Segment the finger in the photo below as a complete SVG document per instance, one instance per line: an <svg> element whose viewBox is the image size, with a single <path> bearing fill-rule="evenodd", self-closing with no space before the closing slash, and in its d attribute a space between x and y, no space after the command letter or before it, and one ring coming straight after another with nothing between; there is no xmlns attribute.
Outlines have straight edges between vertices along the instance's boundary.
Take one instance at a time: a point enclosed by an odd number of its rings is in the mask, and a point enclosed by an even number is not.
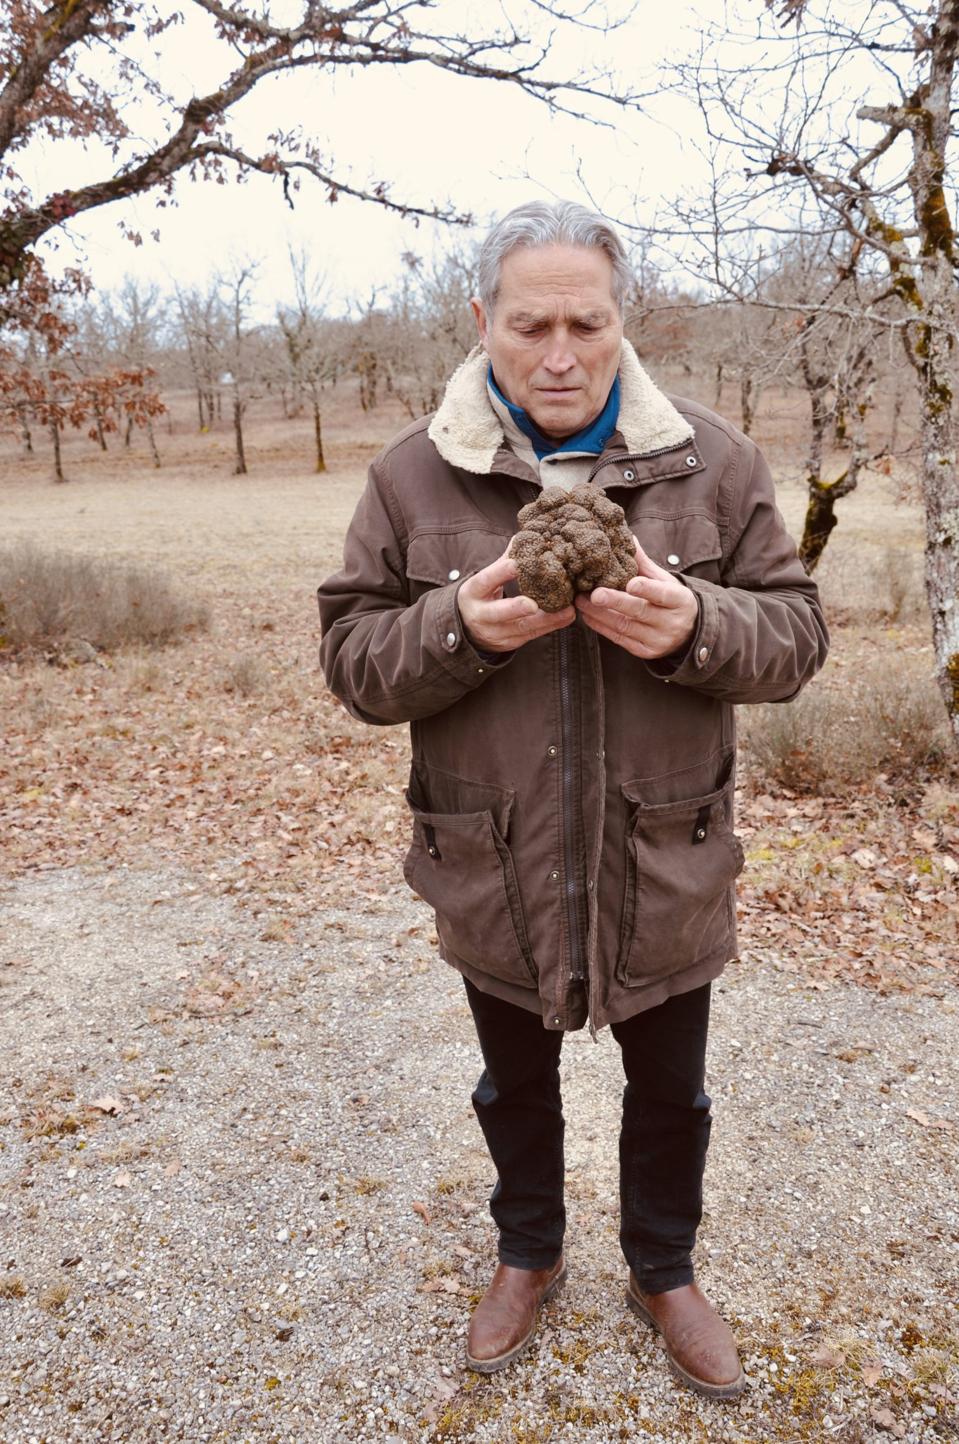
<svg viewBox="0 0 959 1444"><path fill-rule="evenodd" d="M539 612L536 615L520 619L512 628L508 628L502 639L510 638L515 647L570 625L575 618L575 611L571 606L560 612L553 613Z"/></svg>
<svg viewBox="0 0 959 1444"><path fill-rule="evenodd" d="M640 575L652 578L663 579L672 579L672 574L667 571L656 563L646 554L635 535L633 535L636 552L636 560Z"/></svg>
<svg viewBox="0 0 959 1444"><path fill-rule="evenodd" d="M680 600L682 585L670 577L665 581L644 576L632 578L627 584L626 589L628 594L644 600L656 607L666 608L678 605Z"/></svg>
<svg viewBox="0 0 959 1444"><path fill-rule="evenodd" d="M495 598L491 600L476 600L475 607L476 620L487 626L495 626L501 623L513 622L517 619L536 616L539 612L537 604L528 597L521 595L508 598Z"/></svg>
<svg viewBox="0 0 959 1444"><path fill-rule="evenodd" d="M509 581L515 579L517 572L516 562L505 553L492 563L475 574L464 583L460 591L468 589L471 596L491 598Z"/></svg>
<svg viewBox="0 0 959 1444"><path fill-rule="evenodd" d="M590 629L634 655L647 660L658 655L656 647L623 632L614 620L615 614L599 612L591 615L584 610L583 619Z"/></svg>
<svg viewBox="0 0 959 1444"><path fill-rule="evenodd" d="M606 612L622 613L626 618L636 621L642 620L648 612L649 604L645 598L614 589L602 587L583 597L584 604Z"/></svg>

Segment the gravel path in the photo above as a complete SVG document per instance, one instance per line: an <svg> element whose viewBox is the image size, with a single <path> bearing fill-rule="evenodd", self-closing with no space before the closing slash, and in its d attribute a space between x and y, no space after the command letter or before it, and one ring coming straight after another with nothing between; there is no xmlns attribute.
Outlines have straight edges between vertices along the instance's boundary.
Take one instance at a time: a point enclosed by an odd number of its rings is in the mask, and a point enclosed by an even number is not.
<svg viewBox="0 0 959 1444"><path fill-rule="evenodd" d="M572 1035L564 1051L569 1163L569 1285L548 1308L530 1356L498 1377L477 1380L461 1364L467 1313L493 1268L488 1163L469 1103L478 1057L458 977L432 957L430 915L404 890L319 914L298 934L253 916L194 875L72 869L35 874L0 889L0 992L4 1085L0 1113L0 1436L11 1444L174 1440L337 1444L341 1441L653 1441L946 1440L959 1438L958 989L934 977L935 996L885 998L844 985L812 992L770 956L732 967L715 990L709 1085L716 1114L699 1259L700 1279L736 1326L752 1387L732 1406L703 1402L672 1383L658 1342L625 1311L616 1219L616 1117L622 1077L612 1036Z"/></svg>

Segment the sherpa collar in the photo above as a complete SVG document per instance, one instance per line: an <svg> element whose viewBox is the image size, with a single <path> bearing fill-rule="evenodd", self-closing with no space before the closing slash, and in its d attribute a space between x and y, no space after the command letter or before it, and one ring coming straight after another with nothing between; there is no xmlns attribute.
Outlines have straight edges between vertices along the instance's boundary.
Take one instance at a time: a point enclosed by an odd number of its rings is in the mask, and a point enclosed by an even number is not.
<svg viewBox="0 0 959 1444"><path fill-rule="evenodd" d="M441 404L428 429L428 435L445 461L473 473L490 473L495 456L504 444L503 426L491 404L487 388L488 358L482 347L476 345L450 379ZM644 371L631 344L624 338L619 373L621 394L618 427L629 452L638 456L678 446L692 438L693 429Z"/></svg>

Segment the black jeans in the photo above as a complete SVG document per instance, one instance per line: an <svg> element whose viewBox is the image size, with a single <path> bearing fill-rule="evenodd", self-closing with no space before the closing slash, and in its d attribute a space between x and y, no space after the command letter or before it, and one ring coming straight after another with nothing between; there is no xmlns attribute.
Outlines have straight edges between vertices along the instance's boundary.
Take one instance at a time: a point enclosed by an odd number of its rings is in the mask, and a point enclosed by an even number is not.
<svg viewBox="0 0 959 1444"><path fill-rule="evenodd" d="M626 1078L620 1138L620 1242L626 1259L644 1292L659 1293L693 1281L691 1256L702 1211L702 1181L711 1123L710 1100L703 1090L710 989L709 983L611 1026L621 1050ZM464 979L486 1067L471 1098L498 1176L489 1206L499 1232L499 1257L502 1262L529 1270L551 1267L560 1254L565 1230L563 1119L559 1074L563 1034L545 1029L539 1015L489 996Z"/></svg>

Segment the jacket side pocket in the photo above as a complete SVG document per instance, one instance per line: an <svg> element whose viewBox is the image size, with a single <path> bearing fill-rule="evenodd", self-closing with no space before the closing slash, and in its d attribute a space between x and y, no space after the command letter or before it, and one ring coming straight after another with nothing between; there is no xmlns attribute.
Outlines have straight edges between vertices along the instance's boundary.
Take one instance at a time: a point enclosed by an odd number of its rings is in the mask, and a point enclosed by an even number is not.
<svg viewBox="0 0 959 1444"><path fill-rule="evenodd" d="M735 906L733 882L744 866L744 851L731 826L733 782L731 778L723 786L707 794L666 803L644 801L643 783L623 783L621 791L632 809L626 839L626 880L617 973L623 985L642 985L662 975L681 971L727 947L732 952L735 936Z"/></svg>
<svg viewBox="0 0 959 1444"><path fill-rule="evenodd" d="M435 910L437 933L444 950L494 977L527 987L535 985L536 977L512 856L490 809L469 813L430 813L416 806L408 796L414 823L413 840L404 864L405 881Z"/></svg>

